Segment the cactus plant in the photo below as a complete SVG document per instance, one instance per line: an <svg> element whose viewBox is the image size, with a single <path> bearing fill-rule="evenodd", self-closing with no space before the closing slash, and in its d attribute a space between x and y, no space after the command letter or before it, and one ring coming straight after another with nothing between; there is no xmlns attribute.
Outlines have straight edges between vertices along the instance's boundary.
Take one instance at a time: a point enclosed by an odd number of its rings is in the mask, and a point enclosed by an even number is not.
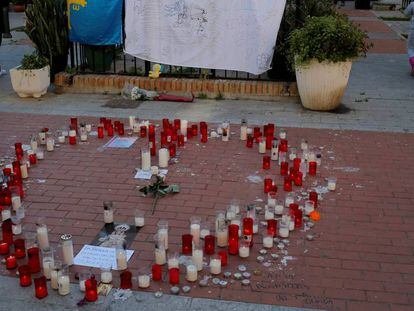
<svg viewBox="0 0 414 311"><path fill-rule="evenodd" d="M69 44L67 22L67 9L66 0L33 0L33 4L27 8L26 13L27 20L26 25L26 33L34 44L40 55L41 55L48 59L51 67L51 73L52 79L54 74L65 69L67 63Z"/></svg>

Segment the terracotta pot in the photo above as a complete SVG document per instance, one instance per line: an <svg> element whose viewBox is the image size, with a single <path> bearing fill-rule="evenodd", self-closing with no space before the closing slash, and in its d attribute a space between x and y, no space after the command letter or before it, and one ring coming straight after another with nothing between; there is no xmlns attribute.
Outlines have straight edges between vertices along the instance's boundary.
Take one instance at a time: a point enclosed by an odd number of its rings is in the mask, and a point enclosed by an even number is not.
<svg viewBox="0 0 414 311"><path fill-rule="evenodd" d="M25 12L25 5L21 4L14 4L13 7L14 12Z"/></svg>

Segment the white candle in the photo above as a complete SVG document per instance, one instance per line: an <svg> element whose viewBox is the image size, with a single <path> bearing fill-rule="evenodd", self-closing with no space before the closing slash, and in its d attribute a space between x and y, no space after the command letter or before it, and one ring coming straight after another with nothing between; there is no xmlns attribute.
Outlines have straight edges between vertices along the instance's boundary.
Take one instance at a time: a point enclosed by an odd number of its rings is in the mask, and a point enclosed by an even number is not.
<svg viewBox="0 0 414 311"><path fill-rule="evenodd" d="M113 210L104 210L104 221L106 224L110 224L113 223Z"/></svg>
<svg viewBox="0 0 414 311"><path fill-rule="evenodd" d="M36 156L38 160L43 160L44 158L44 152L41 150L37 150L36 152Z"/></svg>
<svg viewBox="0 0 414 311"><path fill-rule="evenodd" d="M266 142L263 138L259 143L259 153L263 154L266 153Z"/></svg>
<svg viewBox="0 0 414 311"><path fill-rule="evenodd" d="M25 163L20 166L21 173L21 177L24 179L28 178L28 171L27 164Z"/></svg>
<svg viewBox="0 0 414 311"><path fill-rule="evenodd" d="M291 219L289 225L289 231L293 231L295 227L295 224L293 219Z"/></svg>
<svg viewBox="0 0 414 311"><path fill-rule="evenodd" d="M46 134L45 132L41 132L38 134L40 143L42 145L46 144Z"/></svg>
<svg viewBox="0 0 414 311"><path fill-rule="evenodd" d="M201 271L203 268L203 250L201 249L193 249L192 257L192 261L196 266L198 271Z"/></svg>
<svg viewBox="0 0 414 311"><path fill-rule="evenodd" d="M59 136L58 138L58 142L62 144L63 143L65 143L65 136L61 135L63 136Z"/></svg>
<svg viewBox="0 0 414 311"><path fill-rule="evenodd" d="M80 139L82 142L86 142L88 137L86 133L80 135Z"/></svg>
<svg viewBox="0 0 414 311"><path fill-rule="evenodd" d="M240 140L245 141L247 140L247 125L242 125L244 126L241 126L240 136Z"/></svg>
<svg viewBox="0 0 414 311"><path fill-rule="evenodd" d="M22 225L20 224L13 224L12 227L12 231L14 235L18 235L22 233Z"/></svg>
<svg viewBox="0 0 414 311"><path fill-rule="evenodd" d="M140 129L140 124L138 123L134 123L132 127L133 133L139 133Z"/></svg>
<svg viewBox="0 0 414 311"><path fill-rule="evenodd" d="M130 129L133 129L135 122L135 116L129 116L129 125Z"/></svg>
<svg viewBox="0 0 414 311"><path fill-rule="evenodd" d="M52 139L48 138L47 141L46 145L46 149L49 153L50 152L54 150L54 139Z"/></svg>
<svg viewBox="0 0 414 311"><path fill-rule="evenodd" d="M168 269L175 268L179 268L179 262L178 257L170 257L172 258L168 258Z"/></svg>
<svg viewBox="0 0 414 311"><path fill-rule="evenodd" d="M127 269L127 260L126 251L124 250L117 250L117 257L116 255L117 263L117 269L119 270L123 270Z"/></svg>
<svg viewBox="0 0 414 311"><path fill-rule="evenodd" d="M62 249L64 261L68 266L73 265L73 260L74 254L73 249L73 245L72 241L68 241L67 243L62 243Z"/></svg>
<svg viewBox="0 0 414 311"><path fill-rule="evenodd" d="M169 150L166 148L162 148L160 149L159 150L159 167L162 168L166 168L168 167L169 155Z"/></svg>
<svg viewBox="0 0 414 311"><path fill-rule="evenodd" d="M80 280L79 284L80 290L80 291L85 292L86 288L85 285L85 281L87 280Z"/></svg>
<svg viewBox="0 0 414 311"><path fill-rule="evenodd" d="M274 213L272 209L270 207L266 206L265 211L265 220L267 220L274 219Z"/></svg>
<svg viewBox="0 0 414 311"><path fill-rule="evenodd" d="M283 204L279 203L277 203L275 207L274 211L276 215L281 215L283 212L284 208Z"/></svg>
<svg viewBox="0 0 414 311"><path fill-rule="evenodd" d="M286 196L285 201L285 206L288 207L290 206L290 204L294 203L294 198L291 196Z"/></svg>
<svg viewBox="0 0 414 311"><path fill-rule="evenodd" d="M150 167L152 175L158 175L159 171L158 166L151 166L151 169Z"/></svg>
<svg viewBox="0 0 414 311"><path fill-rule="evenodd" d="M289 235L289 228L285 227L280 227L279 230L279 236L283 238L287 238Z"/></svg>
<svg viewBox="0 0 414 311"><path fill-rule="evenodd" d="M85 128L86 126L86 130L88 133L91 132L92 128L92 125L90 124L86 124Z"/></svg>
<svg viewBox="0 0 414 311"><path fill-rule="evenodd" d="M271 236L264 236L263 239L263 246L266 248L272 248L273 246L273 237Z"/></svg>
<svg viewBox="0 0 414 311"><path fill-rule="evenodd" d="M149 275L139 275L138 278L138 286L141 288L148 288L150 285L150 279Z"/></svg>
<svg viewBox="0 0 414 311"><path fill-rule="evenodd" d="M49 248L49 243L47 227L46 225L42 225L42 226L37 227L37 238L39 245L40 249L44 249Z"/></svg>
<svg viewBox="0 0 414 311"><path fill-rule="evenodd" d="M336 178L328 178L328 190L333 191L337 190L336 189L336 182L337 182Z"/></svg>
<svg viewBox="0 0 414 311"><path fill-rule="evenodd" d="M192 223L190 227L190 232L193 237L193 239L194 243L198 244L200 240L200 224L196 223Z"/></svg>
<svg viewBox="0 0 414 311"><path fill-rule="evenodd" d="M110 271L105 271L101 272L101 282L107 284L111 283L112 281L112 272Z"/></svg>
<svg viewBox="0 0 414 311"><path fill-rule="evenodd" d="M156 248L155 251L155 260L156 264L160 265L164 265L166 262L166 252L164 248Z"/></svg>
<svg viewBox="0 0 414 311"><path fill-rule="evenodd" d="M221 272L221 259L212 258L210 261L210 273L214 275L220 274Z"/></svg>
<svg viewBox="0 0 414 311"><path fill-rule="evenodd" d="M249 257L250 251L250 250L249 246L245 245L241 245L239 248L239 255L241 258L245 258Z"/></svg>
<svg viewBox="0 0 414 311"><path fill-rule="evenodd" d="M43 271L44 275L47 279L51 279L51 275L52 267L54 264L54 262L52 258L48 257L45 258L44 257L42 263L43 267Z"/></svg>
<svg viewBox="0 0 414 311"><path fill-rule="evenodd" d="M314 202L309 200L305 202L305 215L310 215L310 213L314 211Z"/></svg>
<svg viewBox="0 0 414 311"><path fill-rule="evenodd" d="M11 218L11 213L9 209L4 209L4 211L3 209L1 213L2 217L2 221L4 221L10 218Z"/></svg>
<svg viewBox="0 0 414 311"><path fill-rule="evenodd" d="M12 202L13 210L17 211L21 206L21 200L20 196L16 195L18 196L12 196Z"/></svg>
<svg viewBox="0 0 414 311"><path fill-rule="evenodd" d="M187 130L188 122L187 120L181 120L180 129L181 134L184 135L185 138L187 134Z"/></svg>
<svg viewBox="0 0 414 311"><path fill-rule="evenodd" d="M61 275L58 279L58 293L61 295L66 295L70 293L70 281L69 276L65 275Z"/></svg>
<svg viewBox="0 0 414 311"><path fill-rule="evenodd" d="M51 273L51 288L57 290L59 286L58 285L58 279L61 275L61 271L56 270L52 270Z"/></svg>
<svg viewBox="0 0 414 311"><path fill-rule="evenodd" d="M221 230L217 231L217 246L220 247L226 247L228 243L228 231L226 230Z"/></svg>
<svg viewBox="0 0 414 311"><path fill-rule="evenodd" d="M142 170L147 171L151 169L151 157L150 152L147 148L141 150L141 166Z"/></svg>
<svg viewBox="0 0 414 311"><path fill-rule="evenodd" d="M301 143L301 150L307 150L308 148L308 142L306 140L302 140Z"/></svg>
<svg viewBox="0 0 414 311"><path fill-rule="evenodd" d="M195 282L196 281L198 277L198 273L196 265L192 264L188 264L186 268L186 277L187 281L191 282Z"/></svg>
<svg viewBox="0 0 414 311"><path fill-rule="evenodd" d="M254 222L253 227L253 233L256 234L258 233L259 229L258 223L256 222Z"/></svg>
<svg viewBox="0 0 414 311"><path fill-rule="evenodd" d="M164 241L164 246L165 250L168 250L168 229L164 228L162 228L158 230L158 233L159 239Z"/></svg>
<svg viewBox="0 0 414 311"><path fill-rule="evenodd" d="M226 142L229 141L230 131L230 126L228 122L224 122L222 125L222 141Z"/></svg>
<svg viewBox="0 0 414 311"><path fill-rule="evenodd" d="M286 132L283 130L282 129L279 135L280 139L286 139Z"/></svg>
<svg viewBox="0 0 414 311"><path fill-rule="evenodd" d="M272 147L271 152L271 160L276 161L278 160L278 147Z"/></svg>
<svg viewBox="0 0 414 311"><path fill-rule="evenodd" d="M268 196L268 201L267 205L270 207L274 208L276 205L276 199L273 195L273 198L272 196Z"/></svg>
<svg viewBox="0 0 414 311"><path fill-rule="evenodd" d="M205 228L203 228L200 232L200 238L203 239L206 237L204 236L210 235L210 230Z"/></svg>
<svg viewBox="0 0 414 311"><path fill-rule="evenodd" d="M143 227L145 223L145 221L144 217L140 217L136 216L135 219L135 226L138 227Z"/></svg>
<svg viewBox="0 0 414 311"><path fill-rule="evenodd" d="M31 145L31 149L34 150L32 151L36 153L38 146L37 140L36 139L32 139L30 145Z"/></svg>

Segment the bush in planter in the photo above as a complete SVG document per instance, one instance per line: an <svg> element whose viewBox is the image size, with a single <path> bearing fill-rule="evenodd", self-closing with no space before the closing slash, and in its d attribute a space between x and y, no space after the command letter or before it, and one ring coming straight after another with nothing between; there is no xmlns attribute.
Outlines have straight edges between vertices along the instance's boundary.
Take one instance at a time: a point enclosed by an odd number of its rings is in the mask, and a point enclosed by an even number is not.
<svg viewBox="0 0 414 311"><path fill-rule="evenodd" d="M64 71L67 65L69 45L67 23L67 9L66 0L33 0L33 4L27 8L26 13L27 20L26 23L26 33L34 44L40 55L48 59L51 67L51 74L52 78L57 72Z"/></svg>
<svg viewBox="0 0 414 311"><path fill-rule="evenodd" d="M365 55L370 45L365 44L366 34L360 30L345 17L341 15L327 16L309 18L303 28L293 31L290 40L290 59L295 66L297 83L302 103L304 107L312 110L332 110L338 107L347 85L352 64L352 60L361 55Z"/></svg>
<svg viewBox="0 0 414 311"><path fill-rule="evenodd" d="M48 65L48 60L43 57L37 54L38 53L34 53L30 55L26 54L26 56L25 54L21 62L21 66L17 69L22 70L30 70L41 69Z"/></svg>

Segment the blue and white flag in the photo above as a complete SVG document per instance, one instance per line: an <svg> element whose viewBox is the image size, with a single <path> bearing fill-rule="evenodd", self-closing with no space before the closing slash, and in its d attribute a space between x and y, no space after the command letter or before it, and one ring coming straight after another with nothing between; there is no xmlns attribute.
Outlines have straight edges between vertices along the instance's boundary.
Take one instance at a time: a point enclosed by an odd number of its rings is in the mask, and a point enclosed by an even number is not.
<svg viewBox="0 0 414 311"><path fill-rule="evenodd" d="M122 43L122 12L123 0L67 0L68 7L69 37L72 42L77 42L90 45L113 45Z"/></svg>

